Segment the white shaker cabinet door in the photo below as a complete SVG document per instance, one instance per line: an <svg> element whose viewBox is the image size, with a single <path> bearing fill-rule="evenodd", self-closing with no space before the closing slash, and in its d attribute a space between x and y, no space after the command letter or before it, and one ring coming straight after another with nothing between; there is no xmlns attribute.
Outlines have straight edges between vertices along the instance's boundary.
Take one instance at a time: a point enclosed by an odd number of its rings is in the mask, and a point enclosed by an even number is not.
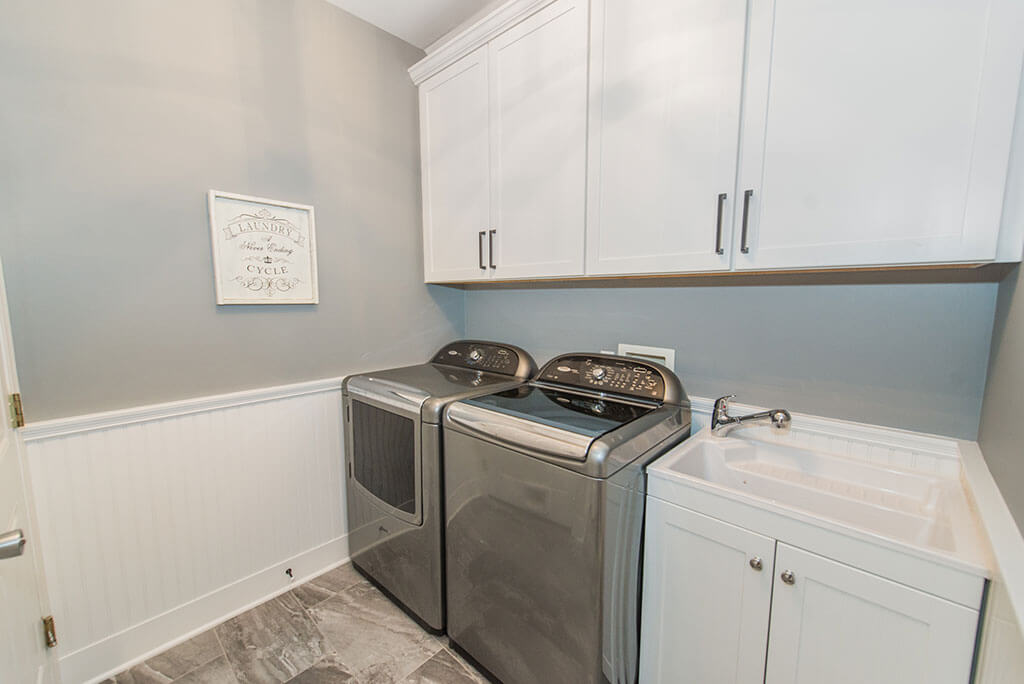
<svg viewBox="0 0 1024 684"><path fill-rule="evenodd" d="M592 5L591 95L588 169L587 274L616 274L728 270L730 263L740 115L747 0L593 0Z"/></svg>
<svg viewBox="0 0 1024 684"><path fill-rule="evenodd" d="M646 684L690 682L703 682L747 684L763 679L772 588L774 540L654 498L648 498L645 526L645 548L642 615L640 681Z"/></svg>
<svg viewBox="0 0 1024 684"><path fill-rule="evenodd" d="M558 0L494 39L489 45L491 89L492 212L495 234L487 236L493 243L494 278L550 277L582 274L584 241L587 75L587 2L583 0Z"/></svg>
<svg viewBox="0 0 1024 684"><path fill-rule="evenodd" d="M420 84L420 114L424 227L424 267L426 282L463 281L488 277L487 233L490 229L490 174L488 112L489 104L487 50L484 46Z"/></svg>
<svg viewBox="0 0 1024 684"><path fill-rule="evenodd" d="M780 542L777 547L774 592L772 601L766 684L864 684L905 684L912 681L932 684L966 684L970 677L979 612L787 545Z"/></svg>
<svg viewBox="0 0 1024 684"><path fill-rule="evenodd" d="M1012 0L751 0L751 7L735 237L740 243L735 266L741 270L986 261L995 257L1021 63L1024 2ZM745 195L748 207L746 229L743 220Z"/></svg>

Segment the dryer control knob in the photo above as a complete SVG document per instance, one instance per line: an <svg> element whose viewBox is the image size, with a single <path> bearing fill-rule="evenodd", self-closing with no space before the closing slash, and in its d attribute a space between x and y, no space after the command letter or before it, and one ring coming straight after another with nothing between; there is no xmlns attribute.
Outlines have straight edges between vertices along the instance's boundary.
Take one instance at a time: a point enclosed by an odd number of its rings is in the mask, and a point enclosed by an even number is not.
<svg viewBox="0 0 1024 684"><path fill-rule="evenodd" d="M468 356L470 360L475 362L480 360L483 356L481 352L477 349L473 349L469 352Z"/></svg>
<svg viewBox="0 0 1024 684"><path fill-rule="evenodd" d="M596 367L592 372L592 377L596 380L601 380L607 375L607 370L603 367Z"/></svg>

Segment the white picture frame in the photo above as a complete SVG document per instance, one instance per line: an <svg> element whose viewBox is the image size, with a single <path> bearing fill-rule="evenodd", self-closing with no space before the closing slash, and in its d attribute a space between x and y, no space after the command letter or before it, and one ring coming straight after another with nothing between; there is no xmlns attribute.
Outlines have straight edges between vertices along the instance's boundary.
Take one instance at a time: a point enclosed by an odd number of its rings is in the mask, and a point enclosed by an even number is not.
<svg viewBox="0 0 1024 684"><path fill-rule="evenodd" d="M254 304L319 304L314 206L219 191L211 189L208 193L208 203L217 305Z"/></svg>

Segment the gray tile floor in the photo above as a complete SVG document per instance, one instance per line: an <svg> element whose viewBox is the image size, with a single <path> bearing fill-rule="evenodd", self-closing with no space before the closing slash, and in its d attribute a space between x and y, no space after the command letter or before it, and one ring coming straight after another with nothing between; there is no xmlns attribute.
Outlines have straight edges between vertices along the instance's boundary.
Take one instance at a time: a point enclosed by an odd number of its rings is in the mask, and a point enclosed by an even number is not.
<svg viewBox="0 0 1024 684"><path fill-rule="evenodd" d="M344 565L297 587L109 679L106 684L272 684L287 682L295 684L351 683L356 684L480 684L486 681L473 667L448 648L446 639L428 634L349 565Z"/></svg>

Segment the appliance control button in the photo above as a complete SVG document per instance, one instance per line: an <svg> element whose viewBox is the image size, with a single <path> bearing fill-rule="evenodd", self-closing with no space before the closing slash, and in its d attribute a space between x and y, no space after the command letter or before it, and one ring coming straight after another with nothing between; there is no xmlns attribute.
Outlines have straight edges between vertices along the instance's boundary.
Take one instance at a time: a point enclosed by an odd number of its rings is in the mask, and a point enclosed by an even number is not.
<svg viewBox="0 0 1024 684"><path fill-rule="evenodd" d="M482 353L477 349L472 349L469 353L469 359L472 361L479 361L482 357Z"/></svg>
<svg viewBox="0 0 1024 684"><path fill-rule="evenodd" d="M605 368L601 367L596 367L592 372L592 376L597 380L602 380L606 376L607 372Z"/></svg>

